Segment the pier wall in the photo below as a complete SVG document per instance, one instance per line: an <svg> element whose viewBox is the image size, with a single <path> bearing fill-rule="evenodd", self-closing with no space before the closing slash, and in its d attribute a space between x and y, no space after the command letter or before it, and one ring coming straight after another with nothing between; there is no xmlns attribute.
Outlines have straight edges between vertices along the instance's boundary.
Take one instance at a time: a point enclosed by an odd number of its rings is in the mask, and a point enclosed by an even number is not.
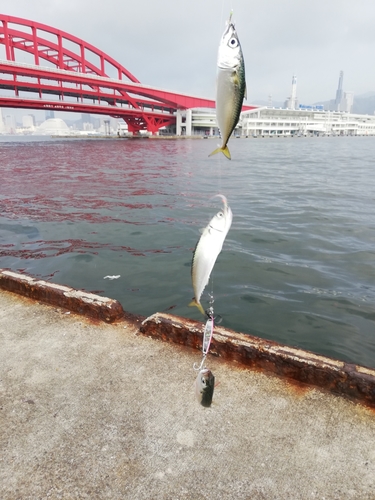
<svg viewBox="0 0 375 500"><path fill-rule="evenodd" d="M331 358L250 335L241 334L216 325L209 355L249 368L275 374L280 377L317 387L352 399L375 408L375 370ZM60 307L95 320L110 323L133 320L142 323L139 329L140 333L146 336L196 349L201 349L202 343L203 323L169 314L157 313L147 318L133 315L125 311L119 302L115 300L37 279L0 268L0 288L29 298Z"/></svg>

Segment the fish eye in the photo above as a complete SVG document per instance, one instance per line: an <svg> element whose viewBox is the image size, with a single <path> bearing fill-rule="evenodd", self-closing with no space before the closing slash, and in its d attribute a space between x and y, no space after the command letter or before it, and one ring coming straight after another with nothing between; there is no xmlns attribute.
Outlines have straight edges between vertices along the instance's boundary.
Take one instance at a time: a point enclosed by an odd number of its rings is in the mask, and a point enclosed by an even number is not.
<svg viewBox="0 0 375 500"><path fill-rule="evenodd" d="M238 40L234 37L233 37L229 40L228 45L232 48L236 48L238 45Z"/></svg>
<svg viewBox="0 0 375 500"><path fill-rule="evenodd" d="M224 213L223 215L223 212L219 212L218 215L218 217L223 217Z"/></svg>

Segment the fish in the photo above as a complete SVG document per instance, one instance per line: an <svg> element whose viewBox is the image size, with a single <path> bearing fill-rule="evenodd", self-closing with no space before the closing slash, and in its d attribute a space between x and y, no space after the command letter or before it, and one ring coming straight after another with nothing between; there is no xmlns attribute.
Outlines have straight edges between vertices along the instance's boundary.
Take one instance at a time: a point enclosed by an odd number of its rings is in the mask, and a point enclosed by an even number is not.
<svg viewBox="0 0 375 500"><path fill-rule="evenodd" d="M215 382L215 378L211 371L207 368L203 368L199 372L195 382L195 394L198 401L202 406L207 407L211 406L214 390Z"/></svg>
<svg viewBox="0 0 375 500"><path fill-rule="evenodd" d="M225 30L222 36L219 46L217 62L217 78L216 101L216 117L222 141L221 145L209 155L209 157L221 151L228 159L232 159L227 144L232 133L238 123L242 107L243 100L246 96L245 65L241 47L235 27L231 20L231 14Z"/></svg>
<svg viewBox="0 0 375 500"><path fill-rule="evenodd" d="M233 215L225 196L219 194L215 196L222 198L225 207L217 213L210 221L208 225L204 228L201 236L195 248L192 261L191 274L194 293L194 297L188 306L196 306L202 314L206 314L200 302L200 299L205 288L209 281L212 270L215 264L216 260L222 249L223 244L227 234L231 226Z"/></svg>

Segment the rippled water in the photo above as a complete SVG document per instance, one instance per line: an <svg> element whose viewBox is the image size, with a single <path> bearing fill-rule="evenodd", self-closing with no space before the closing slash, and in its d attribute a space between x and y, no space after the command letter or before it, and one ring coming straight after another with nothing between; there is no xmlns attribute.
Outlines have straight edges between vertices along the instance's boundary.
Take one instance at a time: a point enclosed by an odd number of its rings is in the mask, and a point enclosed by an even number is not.
<svg viewBox="0 0 375 500"><path fill-rule="evenodd" d="M200 235L199 231L220 208L220 200L211 197L219 192L226 195L233 212L233 223L214 269L212 287L215 299L215 313L222 315L224 326L375 368L375 138L357 137L230 140L232 162L218 156L207 158L217 143L211 140L10 140L3 137L0 143L1 184L0 191L0 266L116 298L126 310L145 315L158 311L170 311L175 314L200 319L199 310L187 306L193 296L190 274L192 251ZM118 280L103 279L107 275L121 275ZM207 292L202 303L207 306Z"/></svg>

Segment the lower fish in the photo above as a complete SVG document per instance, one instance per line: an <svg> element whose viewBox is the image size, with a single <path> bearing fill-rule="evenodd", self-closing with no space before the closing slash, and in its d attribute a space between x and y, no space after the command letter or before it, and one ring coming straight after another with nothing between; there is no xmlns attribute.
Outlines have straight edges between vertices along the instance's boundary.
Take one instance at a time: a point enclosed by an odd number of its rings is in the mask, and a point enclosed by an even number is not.
<svg viewBox="0 0 375 500"><path fill-rule="evenodd" d="M215 215L204 229L195 249L193 256L191 274L194 293L194 300L188 305L197 307L204 315L205 313L200 301L201 296L209 280L210 276L216 260L222 249L223 244L232 222L233 215L225 196L221 195L215 195L222 199L225 207Z"/></svg>
<svg viewBox="0 0 375 500"><path fill-rule="evenodd" d="M202 406L206 407L210 407L212 402L215 383L215 378L211 371L207 368L203 368L199 372L195 382L195 394L198 401Z"/></svg>

